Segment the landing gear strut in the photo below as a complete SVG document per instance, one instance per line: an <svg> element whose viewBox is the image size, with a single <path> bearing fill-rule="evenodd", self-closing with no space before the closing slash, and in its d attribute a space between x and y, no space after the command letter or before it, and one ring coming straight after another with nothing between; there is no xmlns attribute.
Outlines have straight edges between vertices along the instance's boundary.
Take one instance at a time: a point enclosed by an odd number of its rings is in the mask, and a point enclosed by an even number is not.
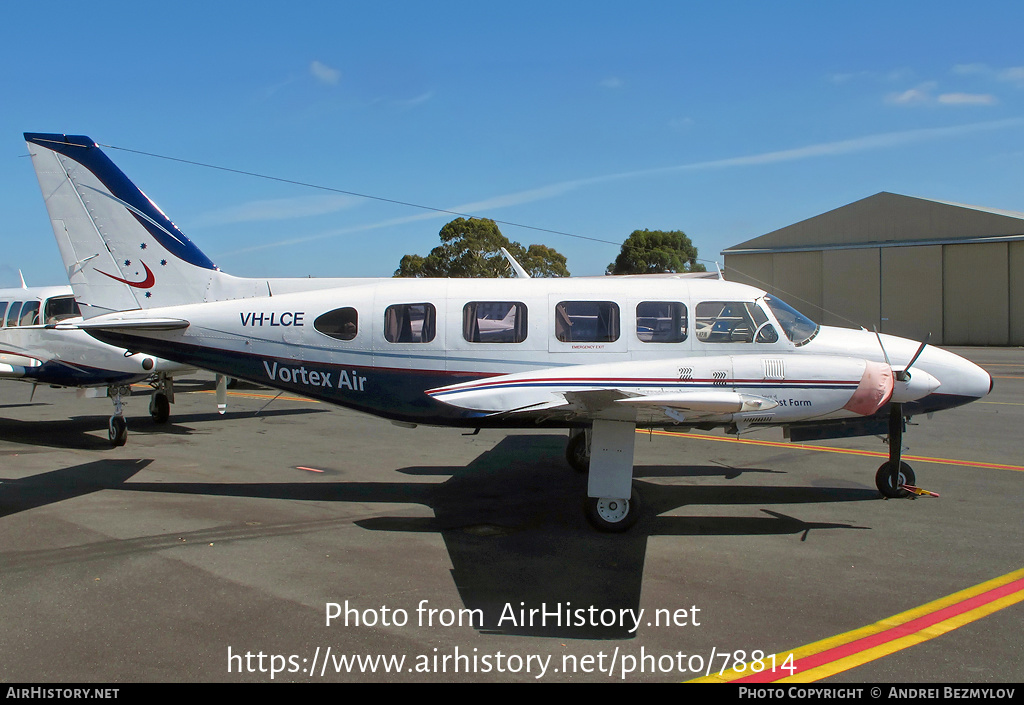
<svg viewBox="0 0 1024 705"><path fill-rule="evenodd" d="M129 396L131 392L130 387L126 385L108 387L108 393L114 405L114 414L110 418L108 426L108 438L113 447L125 446L127 439L127 424L124 417L123 408L124 403L122 399L123 396Z"/></svg>
<svg viewBox="0 0 1024 705"><path fill-rule="evenodd" d="M889 446L889 460L881 465L876 474L876 486L882 495L887 498L905 498L910 496L911 492L902 486L907 485L915 485L916 477L910 465L901 460L903 425L902 404L892 403L890 409L888 442Z"/></svg>
<svg viewBox="0 0 1024 705"><path fill-rule="evenodd" d="M916 481L914 473L910 466L901 460L902 446L902 438L904 427L903 404L895 401L890 401L888 428L889 460L880 467L876 474L876 487L885 498L905 498L914 494L903 485L914 486ZM930 332L907 365L901 370L893 370L896 382L909 382L911 378L910 369L924 350L931 335ZM887 365L892 366L876 328L875 332Z"/></svg>
<svg viewBox="0 0 1024 705"><path fill-rule="evenodd" d="M570 437L566 449L566 457L567 461L572 468L578 472L584 474L589 471L590 463L590 455L591 433L591 429L573 429L570 433Z"/></svg>

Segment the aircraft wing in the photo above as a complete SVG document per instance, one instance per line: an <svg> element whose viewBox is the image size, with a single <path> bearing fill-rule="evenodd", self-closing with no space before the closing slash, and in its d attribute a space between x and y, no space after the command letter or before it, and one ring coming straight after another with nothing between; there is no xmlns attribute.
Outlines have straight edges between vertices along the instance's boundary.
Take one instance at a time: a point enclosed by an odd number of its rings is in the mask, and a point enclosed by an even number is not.
<svg viewBox="0 0 1024 705"><path fill-rule="evenodd" d="M466 410L491 416L533 416L546 419L553 418L630 421L648 423L690 420L772 409L779 404L772 399L748 393L702 388L698 385L682 389L678 377L667 377L676 369L657 362L658 369L647 363L613 363L612 365L574 366L498 376L429 390L427 394L441 402Z"/></svg>
<svg viewBox="0 0 1024 705"><path fill-rule="evenodd" d="M784 424L828 417L872 416L895 394L893 375L890 366L853 357L801 355L782 361L773 356L714 356L557 367L485 378L426 391L434 400L485 416L528 416L540 421L552 419L625 421L643 424L707 422L716 423L765 423ZM916 397L936 387L938 383L923 376Z"/></svg>

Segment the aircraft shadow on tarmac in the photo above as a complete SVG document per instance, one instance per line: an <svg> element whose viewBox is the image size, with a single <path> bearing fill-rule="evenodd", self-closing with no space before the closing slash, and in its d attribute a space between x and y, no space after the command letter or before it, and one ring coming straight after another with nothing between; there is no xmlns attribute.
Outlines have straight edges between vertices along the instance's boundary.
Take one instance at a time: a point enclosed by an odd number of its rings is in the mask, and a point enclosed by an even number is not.
<svg viewBox="0 0 1024 705"><path fill-rule="evenodd" d="M433 509L434 518L383 516L354 521L359 526L373 531L440 532L453 563L452 577L466 608L483 613L482 632L565 638L620 639L635 636L617 620L610 626L525 623L521 623L519 609L542 608L615 610L638 610L647 540L651 536L768 535L801 534L804 541L812 529L866 529L845 523L809 522L761 507L762 516L659 516L686 505L766 505L868 501L880 498L875 490L858 488L782 487L725 484L680 486L637 481L645 505L641 520L628 534L601 534L590 529L581 513L587 478L570 470L563 460L564 440L558 435L511 435L464 467L409 467L398 471L408 475L447 475L446 482L156 483L127 481L151 460L103 460L0 484L0 517L104 489L165 493L366 503L418 503ZM246 540L270 535L328 530L351 520L332 519L277 526L217 528L217 540ZM713 466L637 467L636 476L738 476L736 469ZM141 551L166 547L158 536L132 539ZM95 548L103 553L131 551L129 546ZM743 472L778 472L756 469ZM196 540L213 540L205 534Z"/></svg>
<svg viewBox="0 0 1024 705"><path fill-rule="evenodd" d="M120 459L116 460L101 460L56 470L25 478L0 480L0 517L67 500L107 489L121 489L126 481L154 461L146 459Z"/></svg>
<svg viewBox="0 0 1024 705"><path fill-rule="evenodd" d="M0 439L21 444L68 449L98 450L113 449L107 437L109 415L72 416L59 420L25 420L0 417ZM173 415L167 424L155 424L149 416L127 416L130 448L132 434L143 434L188 435L197 431L192 425L244 419L278 417L300 414L329 413L329 408L297 408L293 409L262 410L257 417L252 410L229 410L223 415L217 414L215 410L207 413L196 413ZM1 411L10 406L2 406Z"/></svg>

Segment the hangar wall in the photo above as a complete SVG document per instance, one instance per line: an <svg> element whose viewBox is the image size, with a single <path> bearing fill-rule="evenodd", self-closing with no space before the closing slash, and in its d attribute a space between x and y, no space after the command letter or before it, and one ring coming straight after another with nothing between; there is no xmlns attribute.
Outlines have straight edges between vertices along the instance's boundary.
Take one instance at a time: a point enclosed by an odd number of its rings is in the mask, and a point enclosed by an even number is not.
<svg viewBox="0 0 1024 705"><path fill-rule="evenodd" d="M766 289L823 324L866 328L920 340L930 333L933 344L958 345L1024 345L1024 214L985 209L882 193L725 250L725 278Z"/></svg>

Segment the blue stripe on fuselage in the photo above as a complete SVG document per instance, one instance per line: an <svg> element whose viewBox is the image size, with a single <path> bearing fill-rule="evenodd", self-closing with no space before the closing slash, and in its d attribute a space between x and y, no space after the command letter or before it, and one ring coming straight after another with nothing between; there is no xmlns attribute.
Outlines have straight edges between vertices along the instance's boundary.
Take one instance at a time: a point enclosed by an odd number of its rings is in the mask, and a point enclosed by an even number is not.
<svg viewBox="0 0 1024 705"><path fill-rule="evenodd" d="M479 426L484 414L456 408L434 400L424 392L429 389L482 378L489 375L479 373L388 369L365 366L315 362L237 352L104 331L89 331L94 337L109 344L154 355L245 380L393 420L432 425Z"/></svg>

